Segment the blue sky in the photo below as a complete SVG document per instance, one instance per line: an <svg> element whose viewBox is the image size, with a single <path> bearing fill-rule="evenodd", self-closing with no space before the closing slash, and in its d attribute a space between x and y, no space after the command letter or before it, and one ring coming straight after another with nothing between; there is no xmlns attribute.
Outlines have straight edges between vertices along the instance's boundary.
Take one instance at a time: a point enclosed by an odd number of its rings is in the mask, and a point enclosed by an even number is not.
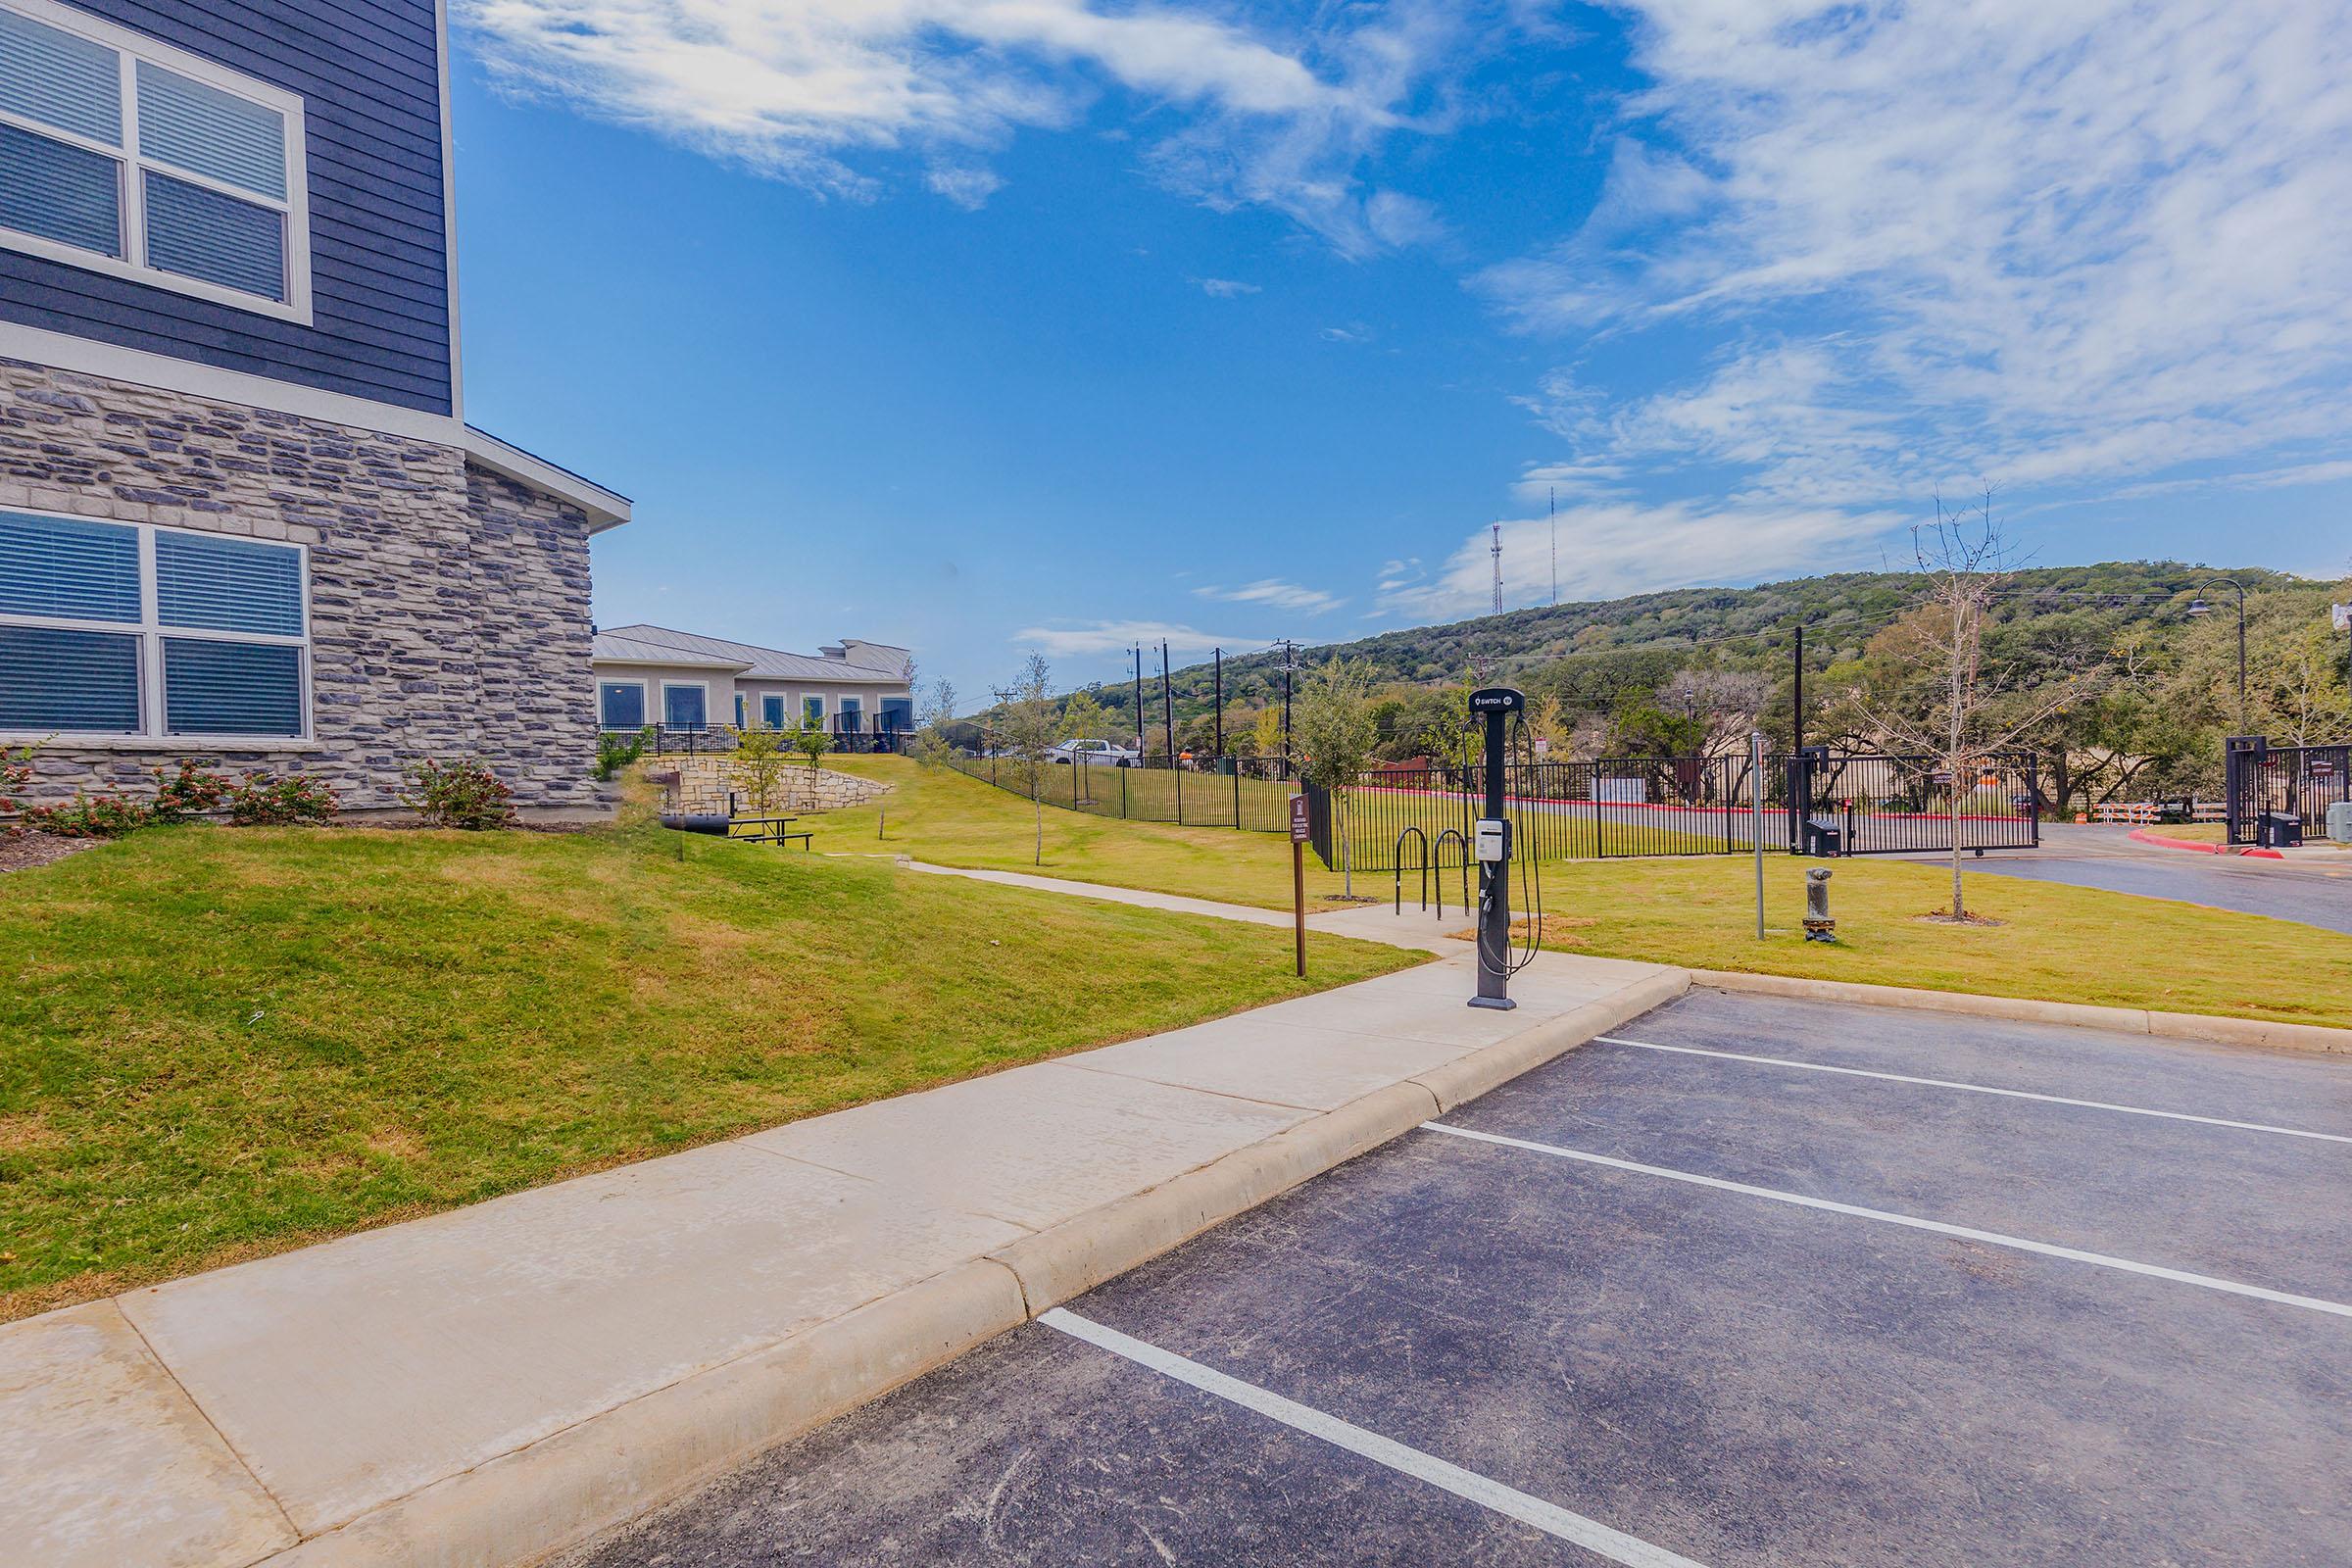
<svg viewBox="0 0 2352 1568"><path fill-rule="evenodd" d="M1105 0L456 0L456 112L468 416L634 496L637 521L596 543L597 612L803 649L847 634L906 643L971 706L1040 646L1064 685L1117 672L1128 641L1171 639L1179 662L1291 636L1312 644L1481 612L1489 603L1488 524L1503 523L1507 603L1550 599L1548 498L1556 492L1562 598L1904 563L1932 497L1997 483L2014 541L2039 563L2176 556L2340 574L2352 546L2352 35L2312 5L1801 4L1787 0L1640 0L1605 8L1506 0L1123 5Z"/></svg>

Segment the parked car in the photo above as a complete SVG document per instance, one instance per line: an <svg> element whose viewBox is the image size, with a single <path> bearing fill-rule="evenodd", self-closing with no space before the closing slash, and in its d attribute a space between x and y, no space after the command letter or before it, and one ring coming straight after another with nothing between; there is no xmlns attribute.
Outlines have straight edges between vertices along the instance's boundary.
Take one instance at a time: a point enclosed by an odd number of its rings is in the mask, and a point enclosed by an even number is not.
<svg viewBox="0 0 2352 1568"><path fill-rule="evenodd" d="M1140 761L1140 753L1103 739L1083 738L1065 741L1053 748L1049 754L1054 761L1067 764L1082 761L1095 765L1130 766Z"/></svg>

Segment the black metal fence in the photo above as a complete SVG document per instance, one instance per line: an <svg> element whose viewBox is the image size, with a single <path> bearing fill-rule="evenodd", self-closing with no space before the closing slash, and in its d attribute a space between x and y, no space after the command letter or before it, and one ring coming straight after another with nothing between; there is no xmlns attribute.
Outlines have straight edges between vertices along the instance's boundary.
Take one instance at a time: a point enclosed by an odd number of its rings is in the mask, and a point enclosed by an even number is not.
<svg viewBox="0 0 2352 1568"><path fill-rule="evenodd" d="M2233 846L2274 846L2292 840L2324 838L2328 807L2352 800L2352 743L2276 748L2261 737L2231 737L2226 753L2227 841Z"/></svg>
<svg viewBox="0 0 2352 1568"><path fill-rule="evenodd" d="M1769 760L1759 780L1745 756L1625 759L1513 763L1504 785L1516 855L1545 860L1746 854L1760 832L1768 848L1820 856L1949 850L1954 828L1948 776L1921 759L1817 753ZM1366 771L1338 803L1310 788L1310 826L1317 855L1332 868L1413 872L1424 862L1447 864L1483 808L1486 773L1482 765ZM2037 791L2032 758L2003 758L1964 775L1958 826L1963 850L2025 849L2038 845Z"/></svg>
<svg viewBox="0 0 2352 1568"><path fill-rule="evenodd" d="M1119 765L1078 760L1032 764L1010 757L956 758L952 764L959 771L1027 799L1034 789L1038 800L1062 808L1128 819L1272 833L1289 831L1289 801L1299 787L1286 776L1281 759L1231 759L1171 766L1164 758Z"/></svg>
<svg viewBox="0 0 2352 1568"><path fill-rule="evenodd" d="M1933 758L1844 754L1810 748L1787 760L1785 788L1787 847L1794 855L1862 855L1949 851L1957 828L1959 848L1970 851L2035 848L2039 845L2039 791L2034 758L2005 754L1961 770L1956 804L1953 774Z"/></svg>

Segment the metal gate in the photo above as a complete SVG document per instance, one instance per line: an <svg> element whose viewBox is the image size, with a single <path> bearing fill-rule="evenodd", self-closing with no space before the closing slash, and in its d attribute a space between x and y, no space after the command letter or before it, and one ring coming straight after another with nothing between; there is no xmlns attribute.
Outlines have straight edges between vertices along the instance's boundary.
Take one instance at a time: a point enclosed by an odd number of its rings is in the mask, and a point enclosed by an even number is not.
<svg viewBox="0 0 2352 1568"><path fill-rule="evenodd" d="M1788 851L1800 855L1861 855L1947 851L1954 847L1955 780L1936 759L1913 756L1837 753L1811 747L1788 759L1786 796ZM1974 851L2039 847L2036 759L2030 755L2003 755L1964 767L1957 782L1958 848Z"/></svg>
<svg viewBox="0 0 2352 1568"><path fill-rule="evenodd" d="M2325 837L2328 807L2352 799L2352 743L2296 747L2272 747L2263 736L2230 737L2226 751L2227 840L2231 846L2267 844L2281 836L2278 828L2291 819L2302 836L2313 839Z"/></svg>

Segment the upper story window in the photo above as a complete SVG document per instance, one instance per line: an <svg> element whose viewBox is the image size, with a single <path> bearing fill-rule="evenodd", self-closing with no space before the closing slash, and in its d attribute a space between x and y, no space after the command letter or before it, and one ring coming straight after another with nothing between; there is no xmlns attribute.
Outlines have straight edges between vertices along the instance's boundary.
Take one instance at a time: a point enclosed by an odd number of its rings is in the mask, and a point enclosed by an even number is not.
<svg viewBox="0 0 2352 1568"><path fill-rule="evenodd" d="M102 737L302 738L309 733L307 554L301 547L176 529L0 511L0 735L60 739Z"/></svg>
<svg viewBox="0 0 2352 1568"><path fill-rule="evenodd" d="M301 98L49 0L0 0L0 245L293 320L310 321L309 242Z"/></svg>

